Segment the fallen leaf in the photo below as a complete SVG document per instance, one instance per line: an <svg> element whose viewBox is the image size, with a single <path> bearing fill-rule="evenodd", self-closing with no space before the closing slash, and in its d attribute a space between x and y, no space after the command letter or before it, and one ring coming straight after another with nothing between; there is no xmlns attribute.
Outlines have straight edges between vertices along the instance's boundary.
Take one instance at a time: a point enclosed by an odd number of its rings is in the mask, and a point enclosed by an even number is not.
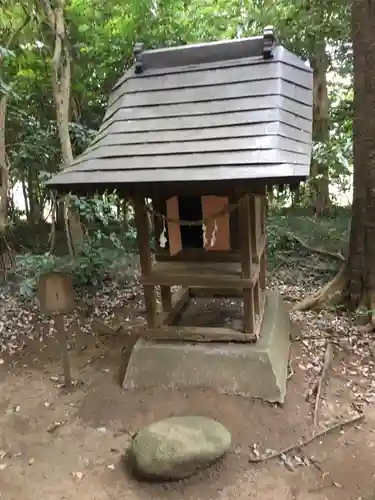
<svg viewBox="0 0 375 500"><path fill-rule="evenodd" d="M47 432L52 433L58 428L66 423L63 421L55 421L47 428Z"/></svg>
<svg viewBox="0 0 375 500"><path fill-rule="evenodd" d="M4 471L8 466L8 464L0 464L0 471Z"/></svg>
<svg viewBox="0 0 375 500"><path fill-rule="evenodd" d="M74 477L79 480L81 480L83 478L84 474L81 472L74 472L72 473L73 477Z"/></svg>
<svg viewBox="0 0 375 500"><path fill-rule="evenodd" d="M280 456L281 461L283 462L285 466L290 472L294 472L295 470L291 457L288 456L283 453L281 453Z"/></svg>

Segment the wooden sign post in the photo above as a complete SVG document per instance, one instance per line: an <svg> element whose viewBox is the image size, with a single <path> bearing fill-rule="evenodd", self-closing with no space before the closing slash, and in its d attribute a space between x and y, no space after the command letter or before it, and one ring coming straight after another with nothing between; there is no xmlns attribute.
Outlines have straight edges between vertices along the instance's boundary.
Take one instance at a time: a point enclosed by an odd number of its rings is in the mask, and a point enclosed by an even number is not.
<svg viewBox="0 0 375 500"><path fill-rule="evenodd" d="M40 305L40 309L43 314L49 315L54 317L54 325L57 333L57 337L61 347L65 387L69 387L72 383L70 365L68 351L67 338L64 325L64 314L72 313L75 308L75 295L71 279L67 274L60 272L51 272L42 276L39 281L38 288L38 297Z"/></svg>

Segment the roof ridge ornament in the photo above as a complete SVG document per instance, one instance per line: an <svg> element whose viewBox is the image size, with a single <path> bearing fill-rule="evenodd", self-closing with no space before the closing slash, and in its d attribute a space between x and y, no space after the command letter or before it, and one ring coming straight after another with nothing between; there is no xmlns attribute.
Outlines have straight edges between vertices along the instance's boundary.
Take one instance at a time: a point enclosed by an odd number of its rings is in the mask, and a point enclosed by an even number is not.
<svg viewBox="0 0 375 500"><path fill-rule="evenodd" d="M135 74L139 74L143 72L143 63L142 59L144 46L143 43L137 43L134 45L133 52L135 68L134 70Z"/></svg>
<svg viewBox="0 0 375 500"><path fill-rule="evenodd" d="M263 33L263 58L267 60L273 58L273 50L275 47L277 42L277 38L275 34L274 27L272 26L268 26L264 28Z"/></svg>

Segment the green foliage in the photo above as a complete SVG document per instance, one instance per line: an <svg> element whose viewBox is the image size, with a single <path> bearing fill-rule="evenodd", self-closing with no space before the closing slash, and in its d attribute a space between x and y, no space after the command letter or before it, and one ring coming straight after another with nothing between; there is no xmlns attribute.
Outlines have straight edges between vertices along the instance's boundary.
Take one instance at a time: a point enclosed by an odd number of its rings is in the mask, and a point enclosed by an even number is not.
<svg viewBox="0 0 375 500"><path fill-rule="evenodd" d="M267 222L268 252L270 264L273 266L283 263L287 255L294 252L300 254L304 252L309 256L309 251L300 247L297 241L288 235L290 234L295 236L311 247L326 250L329 252L345 254L348 243L350 219L351 215L350 210L341 207L337 207L330 213L328 217L318 219L310 215L309 211L305 208L291 212L285 209L277 210L270 215Z"/></svg>
<svg viewBox="0 0 375 500"><path fill-rule="evenodd" d="M352 115L351 48L350 39L349 0L275 0L271 2L252 0L244 4L243 0L131 0L127 1L83 0L67 0L65 10L72 61L72 76L70 122L70 135L75 155L80 154L92 140L102 120L110 91L115 82L132 63L132 51L135 41L141 41L149 48L248 36L260 33L266 25L274 25L282 43L305 58L313 61L323 43L327 46L329 64L330 132L327 140L314 146L314 158L328 167L333 195L349 191L352 172L352 144L351 133ZM10 180L25 196L25 209L10 200L9 210L13 220L13 233L23 247L32 252L45 252L48 247L49 226L44 222L51 200L45 181L60 168L61 155L52 90L50 68L54 42L38 4L33 1L2 0L0 16L0 93L9 93L8 115L6 130L7 151L10 162ZM59 256L26 254L18 258L17 273L27 284L26 289L32 290L40 273L53 268L67 268L78 284L102 278L124 248L134 248L134 229L131 224L125 235L119 236L120 217L118 208L121 202L115 193L91 199L73 198L90 235L81 256L72 264L66 256L66 243L59 242L64 238L61 227L57 236ZM289 217L282 213L276 219L270 218L269 235L269 254L276 256L281 248L290 249L291 243L285 235ZM297 230L308 238L319 230L306 218L306 214L293 221L302 226ZM275 197L275 206L280 207L290 202L292 195L287 191ZM299 205L308 205L310 192L308 184L301 188ZM25 216L30 234L25 236ZM328 243L335 241L334 230Z"/></svg>
<svg viewBox="0 0 375 500"><path fill-rule="evenodd" d="M102 0L68 0L66 8L66 16L69 32L72 57L72 123L70 129L75 154L82 152L90 141L101 122L109 92L116 80L132 62L132 48L135 41L142 40L147 48L254 35L269 23L275 26L282 42L305 58L313 58L318 47L323 41L330 46L330 69L338 73L348 66L350 58L348 0L332 0L328 2L304 0L266 2L254 0L244 5L242 0L208 0L204 2L197 0L138 0L106 2ZM11 112L7 126L7 139L12 167L11 172L12 182L22 181L29 185L29 192L42 191L41 202L45 204L47 199L43 190L43 182L37 183L35 175L29 175L28 170L54 173L59 167L60 158L50 77L50 61L53 51L53 43L41 12L26 1L23 7L11 0L3 0L4 11L0 16L0 47L9 47L3 51L13 57L7 57L3 69L3 81L11 83L18 96L11 104ZM340 117L336 112L335 123L342 131L339 140L333 125L330 144L317 147L316 154L330 164L330 174L337 183L350 173L347 145L350 131L340 125L351 118L342 106ZM346 98L339 91L340 84L331 84L332 103ZM21 43L8 43L16 39Z"/></svg>
<svg viewBox="0 0 375 500"><path fill-rule="evenodd" d="M87 239L81 253L73 261L67 256L60 256L54 255L48 252L41 254L36 254L30 253L22 254L17 257L13 277L20 285L20 295L27 297L32 297L35 293L39 278L44 274L53 271L61 271L66 272L72 277L74 285L78 287L85 286L93 286L102 280L107 278L115 272L116 268L120 265L129 249L125 245L126 239L121 240L115 233L106 234L100 231L96 231L89 239ZM133 242L129 237L130 243L130 251Z"/></svg>

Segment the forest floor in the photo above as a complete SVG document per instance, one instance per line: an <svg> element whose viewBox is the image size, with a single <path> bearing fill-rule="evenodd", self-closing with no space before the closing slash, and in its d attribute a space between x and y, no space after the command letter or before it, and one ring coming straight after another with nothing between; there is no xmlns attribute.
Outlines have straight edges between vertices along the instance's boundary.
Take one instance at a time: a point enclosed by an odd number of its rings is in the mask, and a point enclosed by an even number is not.
<svg viewBox="0 0 375 500"><path fill-rule="evenodd" d="M50 320L38 316L36 303L26 304L5 290L2 295L0 328L3 350L0 361L0 500L33 500L37 497L52 500L149 500L223 500L227 499L292 500L375 500L375 345L371 334L361 333L352 318L343 312L334 310L320 312L292 313L292 319L299 327L302 337L292 344L291 370L286 403L280 406L199 389L170 393L160 390L127 392L121 389L119 382L124 361L123 349L131 340L131 327L144 321L141 295L135 272L132 280L106 281L90 300L90 307L80 306L76 314L68 319L71 364L76 387L68 393L61 386L61 366ZM233 434L233 451L214 467L184 481L160 485L136 482L126 472L122 458L133 433L145 424L160 418L183 414L199 414L219 419ZM336 258L327 258L308 251L299 245L288 245L270 272L269 288L278 287L287 303L291 305L316 289L330 278L339 264ZM267 450L281 451L310 437L313 431L314 398L307 402L306 396L319 378L328 340L333 348L333 361L321 394L317 432L359 414L365 415L363 420L328 433L308 445L259 464L250 463L256 449L262 454ZM309 232L309 244L327 247L333 254L342 250L334 233L327 240L319 235L311 242L311 231L297 236L303 238ZM97 327L98 318L115 327L121 317L128 327L116 334Z"/></svg>

